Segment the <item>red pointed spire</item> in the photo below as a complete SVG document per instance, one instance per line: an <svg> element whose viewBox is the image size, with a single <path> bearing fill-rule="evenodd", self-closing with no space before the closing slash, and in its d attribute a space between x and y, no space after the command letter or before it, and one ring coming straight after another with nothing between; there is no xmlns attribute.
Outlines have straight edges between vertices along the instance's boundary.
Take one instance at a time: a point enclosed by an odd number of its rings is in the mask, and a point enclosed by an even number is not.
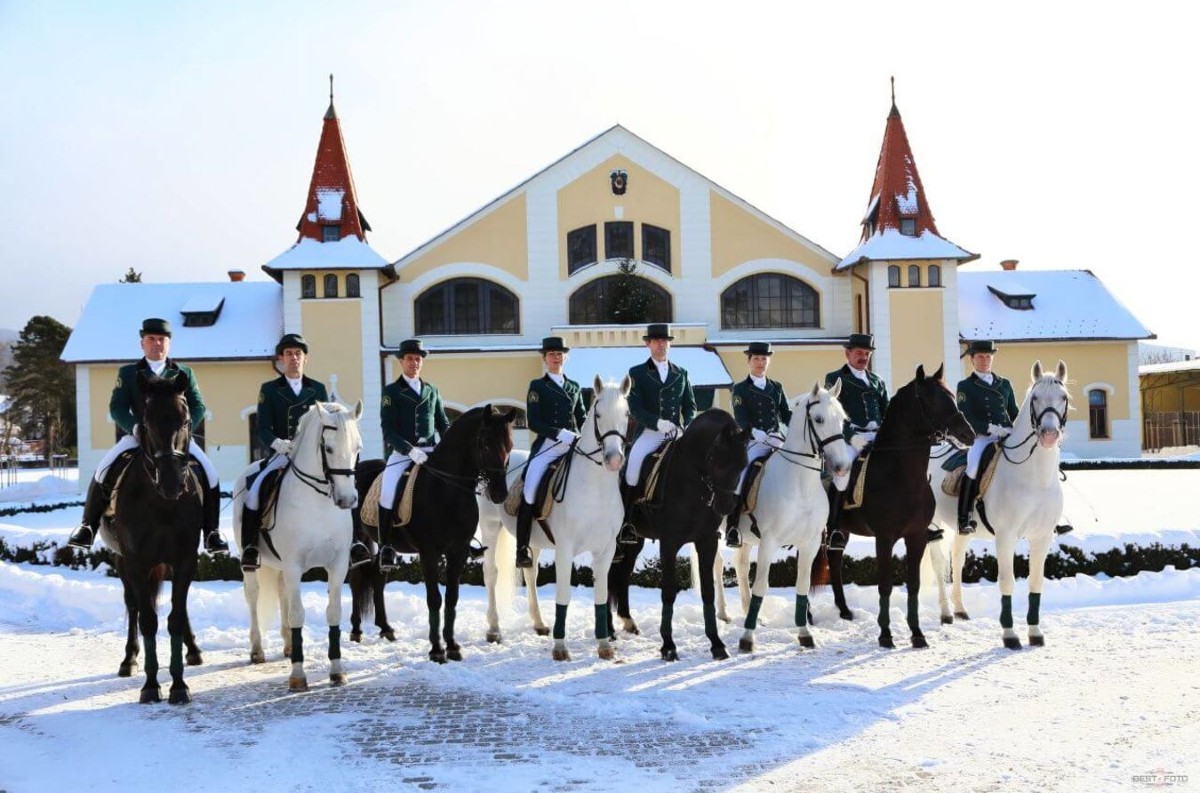
<svg viewBox="0 0 1200 793"><path fill-rule="evenodd" d="M895 103L894 77L892 83L892 105L888 117L867 213L863 220L862 242L884 230L900 231L909 236L919 236L927 231L937 235L936 225L924 193L917 167L908 142L902 119Z"/></svg>
<svg viewBox="0 0 1200 793"><path fill-rule="evenodd" d="M372 230L358 207L353 181L337 115L333 105L332 75L330 75L330 104L325 116L304 212L297 226L299 241L308 238L318 242L335 241L351 235L365 242L365 232Z"/></svg>

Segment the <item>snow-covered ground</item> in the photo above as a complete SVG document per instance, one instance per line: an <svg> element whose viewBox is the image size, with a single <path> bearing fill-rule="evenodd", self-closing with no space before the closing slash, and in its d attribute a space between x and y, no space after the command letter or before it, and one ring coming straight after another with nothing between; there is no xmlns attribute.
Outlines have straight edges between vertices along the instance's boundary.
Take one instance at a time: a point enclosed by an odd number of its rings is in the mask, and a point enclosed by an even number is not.
<svg viewBox="0 0 1200 793"><path fill-rule="evenodd" d="M466 659L443 666L429 663L423 587L391 585L386 603L399 640L389 644L370 631L364 643L343 646L351 683L328 686L323 584L306 585L306 655L311 691L290 695L278 634L269 636L267 665L248 665L246 613L239 583L194 584L189 608L205 663L186 670L194 701L186 707L136 705L141 678L117 679L125 631L119 583L99 572L0 563L0 791L157 789L318 791L338 787L369 790L878 790L886 787L931 790L1124 790L1200 784L1200 693L1195 669L1200 650L1200 570L1168 571L1121 579L1081 577L1047 583L1041 611L1047 646L1012 653L1000 647L997 588L989 583L966 586L965 606L975 619L941 627L933 597L925 597L921 616L931 649L878 649L874 589L849 588L854 622L839 620L827 592L814 596L816 650L798 649L789 589L773 590L764 605L756 653L736 653L740 612L735 589L728 592L735 621L721 632L734 657L722 663L709 660L698 597L682 592L674 616L680 663L658 661L658 593L635 589L633 612L645 635L620 639L615 663L595 658L590 589L576 589L567 627L574 661L550 661L550 641L528 630L522 595L505 614L505 642L486 644L484 592L465 588L456 631ZM1200 470L1070 473L1067 512L1078 530L1062 539L1093 551L1130 543L1198 544L1200 521L1190 496L1200 485ZM74 507L0 518L0 534L11 544L64 539L81 510ZM38 493L0 491L0 507L79 499L31 473ZM899 645L907 642L902 610L891 609ZM1019 629L1027 597L1019 580L1014 603ZM552 615L553 587L541 588L543 608ZM164 660L168 649L164 619L158 647Z"/></svg>

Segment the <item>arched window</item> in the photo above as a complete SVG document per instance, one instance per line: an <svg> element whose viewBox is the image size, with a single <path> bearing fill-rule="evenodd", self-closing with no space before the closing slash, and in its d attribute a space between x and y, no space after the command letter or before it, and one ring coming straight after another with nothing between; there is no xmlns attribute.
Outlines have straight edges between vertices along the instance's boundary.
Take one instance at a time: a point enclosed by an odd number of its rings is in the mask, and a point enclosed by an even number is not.
<svg viewBox="0 0 1200 793"><path fill-rule="evenodd" d="M921 286L921 270L920 266L915 264L908 267L908 287L917 287Z"/></svg>
<svg viewBox="0 0 1200 793"><path fill-rule="evenodd" d="M1089 417L1089 436L1093 439L1106 439L1110 437L1107 413L1107 392L1099 388L1088 391Z"/></svg>
<svg viewBox="0 0 1200 793"><path fill-rule="evenodd" d="M336 274L325 274L323 281L324 292L323 295L326 298L334 298L338 297L338 280Z"/></svg>
<svg viewBox="0 0 1200 793"><path fill-rule="evenodd" d="M820 319L818 295L812 287L793 277L777 273L761 273L746 277L727 288L721 295L722 329L756 328L819 328Z"/></svg>
<svg viewBox="0 0 1200 793"><path fill-rule="evenodd" d="M929 266L928 273L928 286L933 287L941 287L941 270L940 265L933 264Z"/></svg>
<svg viewBox="0 0 1200 793"><path fill-rule="evenodd" d="M900 286L900 268L896 265L890 265L888 268L888 287L895 288Z"/></svg>
<svg viewBox="0 0 1200 793"><path fill-rule="evenodd" d="M519 334L518 297L502 286L479 278L460 278L441 283L425 291L415 300L416 335L436 335Z"/></svg>
<svg viewBox="0 0 1200 793"><path fill-rule="evenodd" d="M301 281L301 295L302 299L311 299L316 297L316 280L314 275L308 274L302 276Z"/></svg>
<svg viewBox="0 0 1200 793"><path fill-rule="evenodd" d="M356 273L350 273L346 275L346 296L354 298L360 297L360 276Z"/></svg>
<svg viewBox="0 0 1200 793"><path fill-rule="evenodd" d="M634 277L626 284L626 276L613 275L595 279L576 290L569 298L569 322L573 325L620 324L639 324L645 322L672 322L672 298L666 290L646 278Z"/></svg>

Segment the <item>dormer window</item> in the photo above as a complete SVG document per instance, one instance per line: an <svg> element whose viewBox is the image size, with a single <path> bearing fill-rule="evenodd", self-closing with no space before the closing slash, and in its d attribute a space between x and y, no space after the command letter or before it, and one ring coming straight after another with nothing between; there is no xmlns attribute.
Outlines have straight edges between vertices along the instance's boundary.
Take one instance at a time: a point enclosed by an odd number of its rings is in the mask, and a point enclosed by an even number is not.
<svg viewBox="0 0 1200 793"><path fill-rule="evenodd" d="M209 296L191 296L180 310L183 317L183 327L206 327L214 325L223 307L224 297L208 295Z"/></svg>
<svg viewBox="0 0 1200 793"><path fill-rule="evenodd" d="M1030 310L1034 308L1032 301L1037 294L1017 284L1008 284L1003 287L988 285L988 289L1000 299L1008 308L1016 310Z"/></svg>
<svg viewBox="0 0 1200 793"><path fill-rule="evenodd" d="M899 221L899 230L902 235L915 237L917 236L916 225L916 217L901 217Z"/></svg>
<svg viewBox="0 0 1200 793"><path fill-rule="evenodd" d="M322 228L322 242L336 242L340 240L341 236L341 229L340 225L324 225Z"/></svg>

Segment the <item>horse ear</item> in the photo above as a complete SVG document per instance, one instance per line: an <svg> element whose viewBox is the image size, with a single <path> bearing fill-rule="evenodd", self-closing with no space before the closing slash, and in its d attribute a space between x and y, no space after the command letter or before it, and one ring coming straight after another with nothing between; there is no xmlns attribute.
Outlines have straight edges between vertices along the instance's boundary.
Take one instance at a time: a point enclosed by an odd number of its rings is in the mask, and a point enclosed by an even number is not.
<svg viewBox="0 0 1200 793"><path fill-rule="evenodd" d="M819 397L820 387L820 381L814 381L814 384L810 392L809 396L810 400L814 400ZM840 378L839 381L840 384Z"/></svg>
<svg viewBox="0 0 1200 793"><path fill-rule="evenodd" d="M922 382L926 379L926 375L924 369L923 364L919 364L916 369L916 373L915 378L918 383Z"/></svg>
<svg viewBox="0 0 1200 793"><path fill-rule="evenodd" d="M1039 359L1034 362L1031 372L1032 380L1036 382L1040 379L1043 373L1042 367Z"/></svg>
<svg viewBox="0 0 1200 793"><path fill-rule="evenodd" d="M353 414L353 418L357 421L361 416L363 412L364 406L361 399L356 402L355 408Z"/></svg>
<svg viewBox="0 0 1200 793"><path fill-rule="evenodd" d="M620 391L622 395L626 397L629 395L632 385L632 381L629 375L627 373L623 378L620 384Z"/></svg>
<svg viewBox="0 0 1200 793"><path fill-rule="evenodd" d="M1057 366L1056 373L1057 379L1061 382L1065 383L1067 379L1067 367L1064 361L1060 359Z"/></svg>
<svg viewBox="0 0 1200 793"><path fill-rule="evenodd" d="M507 413L503 414L502 413L505 423L509 424L513 424L516 420L518 415L518 408L513 407Z"/></svg>
<svg viewBox="0 0 1200 793"><path fill-rule="evenodd" d="M604 388L603 382L597 373L594 378L593 384L593 388L595 396L598 397L603 392Z"/></svg>
<svg viewBox="0 0 1200 793"><path fill-rule="evenodd" d="M944 362L938 369L932 377L936 380L944 380Z"/></svg>
<svg viewBox="0 0 1200 793"><path fill-rule="evenodd" d="M182 393L186 392L189 386L189 379L184 372L180 371L173 377L173 386L176 393Z"/></svg>
<svg viewBox="0 0 1200 793"><path fill-rule="evenodd" d="M837 378L834 383L833 386L828 389L831 398L836 398L840 395L842 387L842 382L841 378Z"/></svg>

